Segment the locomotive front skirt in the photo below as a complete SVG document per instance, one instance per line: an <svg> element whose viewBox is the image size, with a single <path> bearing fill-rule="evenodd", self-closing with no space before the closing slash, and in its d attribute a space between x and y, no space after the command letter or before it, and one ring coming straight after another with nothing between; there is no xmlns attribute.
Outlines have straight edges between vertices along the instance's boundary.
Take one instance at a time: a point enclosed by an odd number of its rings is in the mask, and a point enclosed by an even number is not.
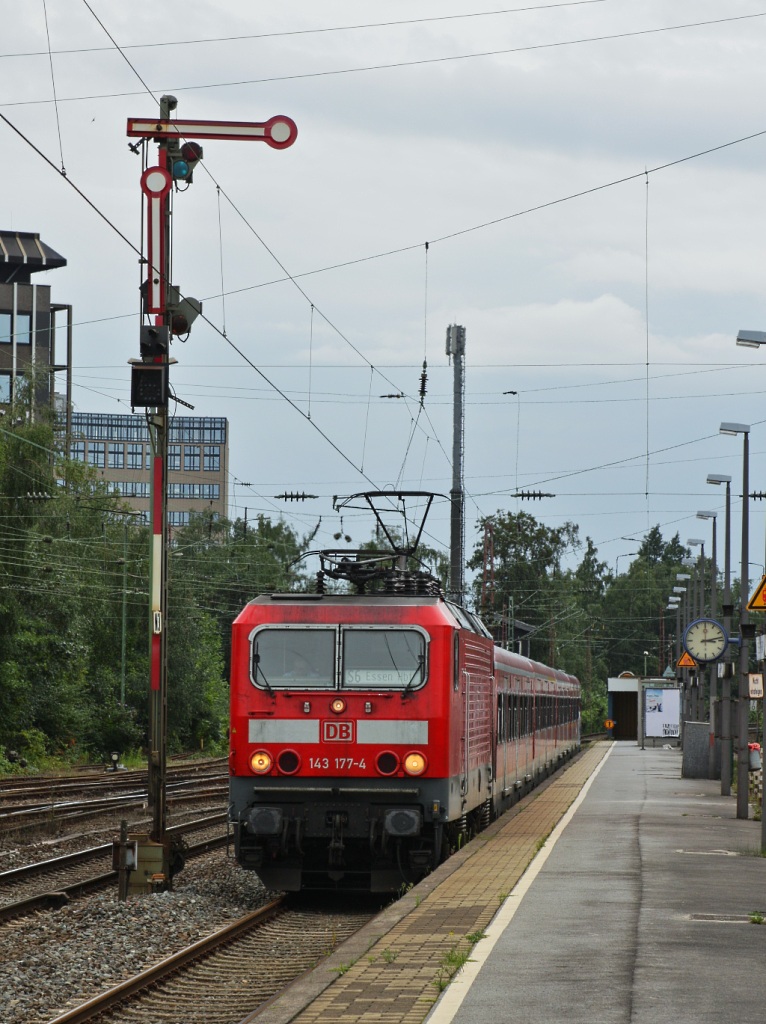
<svg viewBox="0 0 766 1024"><path fill-rule="evenodd" d="M267 886L288 891L332 888L369 891L394 891L421 878L470 835L506 809L580 747L580 686L575 678L499 648L477 616L439 596L288 594L262 596L247 605L233 625L231 688L230 814L238 863L255 870Z"/></svg>

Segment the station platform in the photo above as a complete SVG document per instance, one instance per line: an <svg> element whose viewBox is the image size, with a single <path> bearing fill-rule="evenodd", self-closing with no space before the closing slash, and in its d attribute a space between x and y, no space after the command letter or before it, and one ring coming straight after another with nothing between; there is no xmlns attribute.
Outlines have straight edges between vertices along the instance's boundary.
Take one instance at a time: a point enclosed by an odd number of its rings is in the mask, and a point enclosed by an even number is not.
<svg viewBox="0 0 766 1024"><path fill-rule="evenodd" d="M629 1024L714 1024L728 1020L751 1024L766 1017L766 860L759 855L761 822L737 820L735 798L721 797L719 781L681 778L681 755L677 749L645 749L626 743L599 744L582 754L338 949L336 954L251 1018L261 1024L375 1022L382 1024Z"/></svg>

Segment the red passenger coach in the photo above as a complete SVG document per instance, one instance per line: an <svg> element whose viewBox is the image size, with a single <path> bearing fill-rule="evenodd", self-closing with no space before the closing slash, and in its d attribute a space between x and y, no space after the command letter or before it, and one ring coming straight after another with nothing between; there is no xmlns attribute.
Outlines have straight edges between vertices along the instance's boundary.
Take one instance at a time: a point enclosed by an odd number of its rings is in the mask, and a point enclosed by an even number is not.
<svg viewBox="0 0 766 1024"><path fill-rule="evenodd" d="M577 679L496 647L488 631L473 614L444 598L434 577L405 568L401 550L385 552L323 552L318 592L263 595L247 605L233 625L231 696L230 813L239 864L255 870L268 887L286 890L327 888L391 892L422 877L472 832L482 828L579 747L579 685ZM350 581L357 593L323 594L324 576Z"/></svg>

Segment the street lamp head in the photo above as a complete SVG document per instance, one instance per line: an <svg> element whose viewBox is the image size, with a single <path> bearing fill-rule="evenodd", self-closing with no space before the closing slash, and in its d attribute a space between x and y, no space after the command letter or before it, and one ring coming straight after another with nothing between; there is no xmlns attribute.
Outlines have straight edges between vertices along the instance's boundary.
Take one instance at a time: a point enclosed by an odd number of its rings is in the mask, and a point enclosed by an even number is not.
<svg viewBox="0 0 766 1024"><path fill-rule="evenodd" d="M696 560L692 557L685 557L681 559L681 564L689 567L696 566Z"/></svg>
<svg viewBox="0 0 766 1024"><path fill-rule="evenodd" d="M679 594L687 593L686 592L687 588L682 586L677 586L673 588L673 592Z"/></svg>
<svg viewBox="0 0 766 1024"><path fill-rule="evenodd" d="M691 575L684 573L676 573L676 580L683 581L691 579Z"/></svg>
<svg viewBox="0 0 766 1024"><path fill-rule="evenodd" d="M750 430L750 426L745 424L734 422L730 422L726 421L721 423L719 428L719 432L726 435L733 436L740 434L748 434Z"/></svg>
<svg viewBox="0 0 766 1024"><path fill-rule="evenodd" d="M761 331L743 330L739 330L735 343L739 346L753 348L759 348L761 344L766 344L766 332Z"/></svg>
<svg viewBox="0 0 766 1024"><path fill-rule="evenodd" d="M705 520L711 519L716 520L718 512L714 511L699 511L695 514L697 518Z"/></svg>
<svg viewBox="0 0 766 1024"><path fill-rule="evenodd" d="M704 545L704 540L696 538L692 538L687 540L687 544L691 547L700 546Z"/></svg>
<svg viewBox="0 0 766 1024"><path fill-rule="evenodd" d="M731 476L722 474L708 474L706 483L719 485L725 483L731 483Z"/></svg>

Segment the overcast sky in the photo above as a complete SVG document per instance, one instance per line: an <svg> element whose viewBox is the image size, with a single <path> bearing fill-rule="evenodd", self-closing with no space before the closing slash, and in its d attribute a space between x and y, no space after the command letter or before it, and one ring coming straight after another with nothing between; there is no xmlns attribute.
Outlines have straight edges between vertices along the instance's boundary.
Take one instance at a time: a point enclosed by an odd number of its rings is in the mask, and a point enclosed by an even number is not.
<svg viewBox="0 0 766 1024"><path fill-rule="evenodd" d="M186 1L0 0L3 29L0 112L29 142L0 120L3 161L0 228L33 231L69 260L67 268L34 278L51 286L53 300L75 306L74 397L78 412L129 412L129 358L138 356L139 270L133 250L70 186L75 186L137 247L141 240L140 158L128 150L126 118L154 116L163 92L178 96L178 118L255 121L286 113L299 125L296 145L282 152L257 143L208 142L192 186L174 199L174 283L200 300L216 329L198 320L186 345L174 344L173 388L200 415L229 417L232 515L280 514L303 535L323 519L314 546L330 546L341 527L331 497L380 486L449 492L452 476L452 373L443 346L448 323L466 327L465 479L468 553L481 540L474 527L479 515L523 508L551 527L573 520L612 568L639 546L630 540L658 523L665 537L710 539L710 525L694 518L698 509L722 510L724 493L704 483L709 472L733 475L735 564L738 560L742 440L717 433L722 419L751 423L751 489L766 489L764 353L734 346L738 328L766 329L766 122L762 110L766 4L750 0L607 0L501 8L474 0ZM751 525L752 578L763 572L764 514L756 504ZM429 521L430 542L449 548L449 508L441 504ZM370 523L347 514L341 528L358 544L370 537ZM274 500L283 490L304 490L320 497L299 506ZM511 497L520 488L555 494L535 503ZM424 358L429 382L422 410L417 393Z"/></svg>

